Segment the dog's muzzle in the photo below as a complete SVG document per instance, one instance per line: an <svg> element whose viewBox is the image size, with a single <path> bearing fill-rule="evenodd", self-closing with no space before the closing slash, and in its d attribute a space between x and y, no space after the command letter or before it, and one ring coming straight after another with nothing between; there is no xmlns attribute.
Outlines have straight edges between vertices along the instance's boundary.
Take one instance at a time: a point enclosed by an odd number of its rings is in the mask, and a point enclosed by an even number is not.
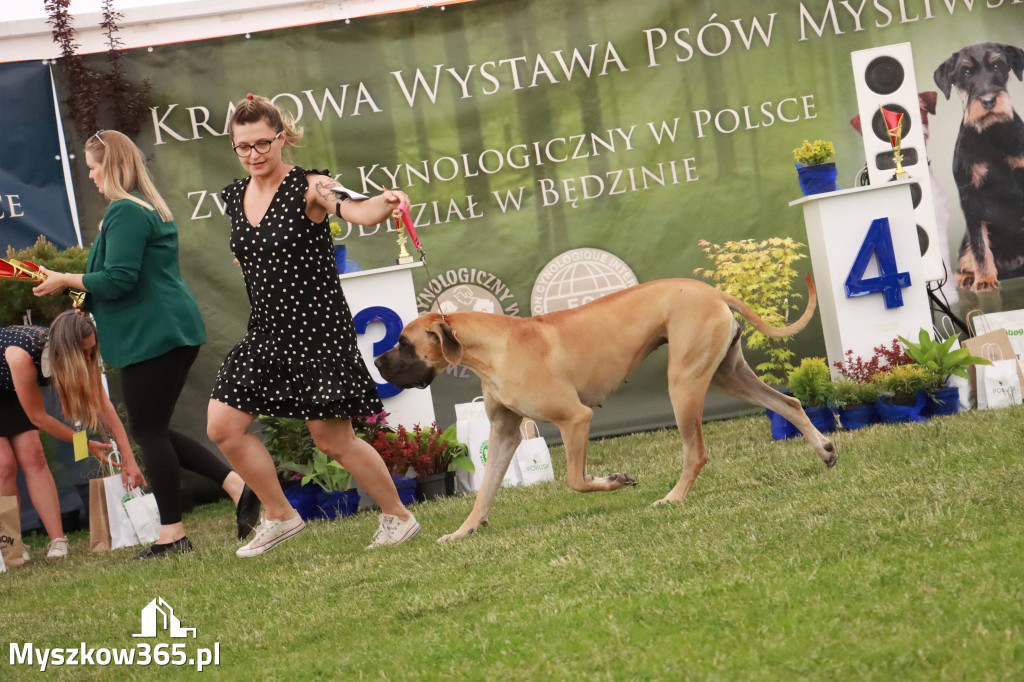
<svg viewBox="0 0 1024 682"><path fill-rule="evenodd" d="M418 359L411 361L402 357L396 349L385 353L375 359L374 363L381 375L386 381L399 388L415 388L422 389L428 387L436 375L436 371Z"/></svg>

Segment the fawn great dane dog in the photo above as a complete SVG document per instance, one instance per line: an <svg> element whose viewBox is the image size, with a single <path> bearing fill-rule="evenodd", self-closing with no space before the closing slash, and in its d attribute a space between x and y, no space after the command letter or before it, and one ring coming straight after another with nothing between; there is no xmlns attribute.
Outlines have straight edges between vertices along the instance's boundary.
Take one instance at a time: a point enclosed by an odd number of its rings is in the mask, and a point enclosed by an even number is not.
<svg viewBox="0 0 1024 682"><path fill-rule="evenodd" d="M811 275L807 275L808 307L794 324L777 328L766 324L744 301L693 279L666 279L634 286L573 309L527 318L472 312L422 315L405 326L397 346L374 360L384 379L401 388L424 388L449 365L463 365L479 375L491 428L484 479L470 515L456 531L438 541L469 536L486 523L496 494L520 440L519 425L523 417L553 423L560 429L567 457L568 483L578 492L608 491L637 484L629 473L614 473L600 478L586 473L589 428L593 411L655 348L668 344L668 388L678 429L683 441L683 471L677 483L657 504L683 500L708 458L702 435L702 416L706 392L710 384L731 395L778 413L794 424L829 468L838 460L833 444L810 423L798 400L775 391L758 378L743 358L736 312L762 333L777 339L803 330L814 314L816 294Z"/></svg>

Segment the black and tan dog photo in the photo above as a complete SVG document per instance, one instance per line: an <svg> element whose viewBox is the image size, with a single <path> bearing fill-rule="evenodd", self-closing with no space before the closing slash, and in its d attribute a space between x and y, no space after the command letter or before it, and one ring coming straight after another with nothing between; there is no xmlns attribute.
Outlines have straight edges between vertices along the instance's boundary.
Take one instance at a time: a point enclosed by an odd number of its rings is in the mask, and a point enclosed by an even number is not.
<svg viewBox="0 0 1024 682"><path fill-rule="evenodd" d="M425 313L404 327L397 346L374 360L384 379L401 388L425 388L450 365L462 365L480 376L486 411L491 427L484 479L471 514L458 529L440 540L466 537L485 525L494 499L521 438L519 426L524 417L555 424L561 432L566 454L568 485L578 492L610 491L637 484L628 472L593 477L586 472L589 431L593 411L654 349L668 345L668 390L682 443L682 472L675 486L656 504L683 500L708 459L701 428L706 391L712 385L728 394L779 413L798 428L819 458L830 468L838 461L833 443L812 425L797 399L778 392L760 380L744 359L740 344L740 328L733 311L767 336L779 339L804 329L813 315L817 299L813 282L808 274L808 305L800 319L784 328L769 327L746 303L703 282L686 279L660 280L628 288L572 309L526 318L475 312Z"/></svg>
<svg viewBox="0 0 1024 682"><path fill-rule="evenodd" d="M998 290L1001 280L1024 275L1024 123L1014 109L1007 86L1011 73L1020 81L1024 72L1024 49L1009 45L986 42L967 46L954 53L934 71L934 80L947 99L955 89L963 101L963 117L954 150L953 171L966 224L966 231L959 250L958 286L980 293Z"/></svg>

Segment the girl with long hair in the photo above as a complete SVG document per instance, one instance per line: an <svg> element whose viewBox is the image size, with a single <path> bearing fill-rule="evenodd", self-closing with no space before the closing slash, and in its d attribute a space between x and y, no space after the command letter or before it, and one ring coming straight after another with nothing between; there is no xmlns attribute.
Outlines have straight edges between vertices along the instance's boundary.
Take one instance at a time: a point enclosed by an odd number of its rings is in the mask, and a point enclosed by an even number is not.
<svg viewBox="0 0 1024 682"><path fill-rule="evenodd" d="M71 442L75 431L46 412L41 386L52 383L56 389L64 415L69 420L91 430L103 426L117 444L122 457L121 473L126 486L134 487L144 483L143 476L136 463L123 425L103 388L98 358L95 325L84 315L71 310L58 315L49 328L37 326L11 326L0 328L0 348L3 352L3 361L0 365L0 495L17 495L16 475L19 467L24 474L29 496L50 539L47 558L60 558L67 555L68 543L62 529L57 488L47 465L39 433L41 429L61 440ZM111 445L90 439L88 446L91 454L106 462Z"/></svg>
<svg viewBox="0 0 1024 682"><path fill-rule="evenodd" d="M83 306L95 316L104 363L121 370L121 389L133 438L139 444L161 517L161 531L157 542L136 557L146 559L192 551L181 518L180 491L180 467L186 468L218 483L235 502L239 537L245 537L258 521L259 500L234 471L212 452L189 437L169 428L174 408L201 345L206 342L205 327L197 304L180 272L178 257L178 228L167 205L153 183L140 150L128 137L116 131L99 131L85 143L85 156L90 178L109 203L99 233L90 250L85 274L60 273L41 268L48 278L34 289L37 295L56 294L70 287L88 292Z"/></svg>
<svg viewBox="0 0 1024 682"><path fill-rule="evenodd" d="M247 333L225 359L217 378L208 410L208 434L257 494L265 508L264 519L252 541L237 550L238 557L258 556L302 531L305 524L283 494L270 454L258 437L247 430L258 414L304 419L317 447L342 465L381 507L380 524L368 548L397 544L414 536L421 526L402 504L383 460L370 445L355 435L350 418L378 413L383 409L372 378L359 352L351 314L341 288L332 251L328 216L331 212L348 221L370 226L388 219L401 203L410 201L403 192L387 190L373 198L355 202L326 171L309 171L284 160L282 150L296 144L303 133L266 98L250 95L236 106L229 123L232 148L247 176L221 191L231 223L230 245L240 265L251 307Z"/></svg>

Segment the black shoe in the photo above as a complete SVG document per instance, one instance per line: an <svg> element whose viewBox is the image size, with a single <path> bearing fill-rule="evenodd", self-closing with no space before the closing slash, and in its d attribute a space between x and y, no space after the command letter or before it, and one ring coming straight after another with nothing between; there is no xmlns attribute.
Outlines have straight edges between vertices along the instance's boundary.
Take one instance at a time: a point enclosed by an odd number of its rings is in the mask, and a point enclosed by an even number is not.
<svg viewBox="0 0 1024 682"><path fill-rule="evenodd" d="M238 539L243 539L249 535L259 522L260 506L261 504L259 499L252 489L245 485L239 499L236 509L236 518Z"/></svg>
<svg viewBox="0 0 1024 682"><path fill-rule="evenodd" d="M136 555L134 560L144 560L192 552L194 548L188 537L183 537L178 540L165 544L154 544Z"/></svg>

